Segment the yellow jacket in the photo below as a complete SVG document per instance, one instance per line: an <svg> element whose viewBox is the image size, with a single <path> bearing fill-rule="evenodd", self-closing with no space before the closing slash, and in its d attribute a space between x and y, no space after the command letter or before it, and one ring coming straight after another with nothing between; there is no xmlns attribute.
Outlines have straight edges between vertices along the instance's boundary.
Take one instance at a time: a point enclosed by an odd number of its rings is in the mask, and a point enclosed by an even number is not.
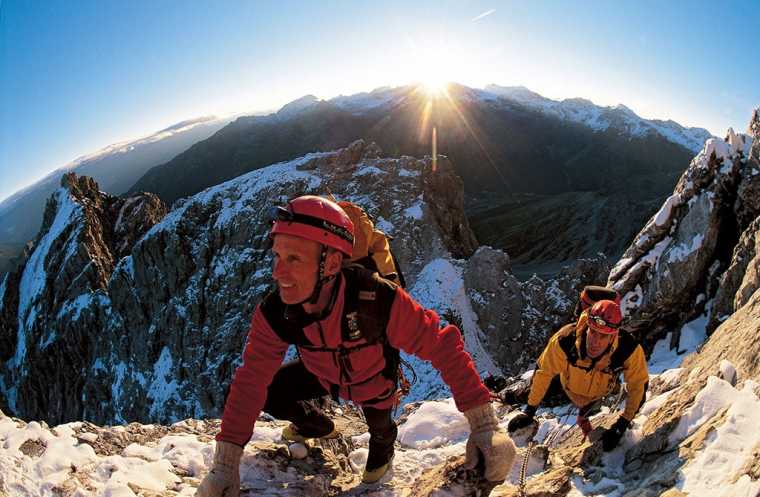
<svg viewBox="0 0 760 497"><path fill-rule="evenodd" d="M649 378L645 356L642 348L630 334L621 330L606 353L595 360L588 358L585 351L586 316L585 312L576 324L569 324L560 329L550 340L538 361L538 367L534 374L528 401L529 406L537 407L543 399L554 376L559 375L562 386L568 396L576 406L583 407L605 396L613 387L618 374L622 371L628 390L628 397L623 415L627 420L631 421L643 402Z"/></svg>

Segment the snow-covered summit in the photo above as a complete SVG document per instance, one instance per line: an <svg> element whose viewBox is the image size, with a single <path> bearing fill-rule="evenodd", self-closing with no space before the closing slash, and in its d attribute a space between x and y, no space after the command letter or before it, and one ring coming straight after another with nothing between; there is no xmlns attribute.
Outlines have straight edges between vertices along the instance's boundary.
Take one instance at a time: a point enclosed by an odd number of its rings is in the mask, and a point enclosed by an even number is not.
<svg viewBox="0 0 760 497"><path fill-rule="evenodd" d="M288 118L298 114L316 105L320 100L313 95L309 94L288 103L278 110L276 114L279 118Z"/></svg>
<svg viewBox="0 0 760 497"><path fill-rule="evenodd" d="M328 101L340 108L353 113L360 113L385 106L391 108L400 103L406 98L411 87L406 86L398 87L390 87L386 86L375 89L370 92L363 92L347 96L341 95Z"/></svg>
<svg viewBox="0 0 760 497"><path fill-rule="evenodd" d="M538 93L534 92L523 86L510 86L508 87L491 84L483 88L486 92L501 96L520 103L522 104L538 106L542 104L546 104L551 102L551 100L542 96Z"/></svg>
<svg viewBox="0 0 760 497"><path fill-rule="evenodd" d="M671 120L665 121L642 118L623 104L609 107L598 106L587 100L579 98L573 98L557 101L546 98L524 87L504 87L492 84L485 87L486 91L521 104L544 113L555 116L561 119L582 124L598 131L603 131L612 128L629 133L634 136L640 136L654 132L659 134L668 140L681 145L695 152L699 151L706 140L713 136L706 130L701 128L688 128L680 125Z"/></svg>

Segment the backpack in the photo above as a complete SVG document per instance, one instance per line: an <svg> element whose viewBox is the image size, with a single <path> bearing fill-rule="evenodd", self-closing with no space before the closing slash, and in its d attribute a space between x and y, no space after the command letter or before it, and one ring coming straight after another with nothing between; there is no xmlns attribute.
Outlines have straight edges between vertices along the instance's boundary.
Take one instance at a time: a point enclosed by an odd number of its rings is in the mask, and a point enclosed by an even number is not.
<svg viewBox="0 0 760 497"><path fill-rule="evenodd" d="M372 221L367 214L365 210L356 204L348 201L337 201L338 205L347 213L354 225L354 243L352 257L348 262L359 265L376 272L381 276L405 288L405 281L397 260L390 248L389 241L390 237L380 230L376 229Z"/></svg>
<svg viewBox="0 0 760 497"><path fill-rule="evenodd" d="M577 320L581 315L583 311L593 306L597 302L601 300L611 300L620 305L621 299L619 295L615 290L605 287L593 285L586 285L580 293L578 304L577 302L574 312L574 319Z"/></svg>

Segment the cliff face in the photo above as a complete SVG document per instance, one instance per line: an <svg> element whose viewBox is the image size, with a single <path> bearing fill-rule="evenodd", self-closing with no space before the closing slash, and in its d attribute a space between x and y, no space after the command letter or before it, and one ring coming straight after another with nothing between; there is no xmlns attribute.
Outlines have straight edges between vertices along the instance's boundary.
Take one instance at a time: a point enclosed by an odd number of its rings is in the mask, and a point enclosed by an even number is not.
<svg viewBox="0 0 760 497"><path fill-rule="evenodd" d="M438 172L432 173L429 159L381 159L377 148L360 141L335 152L319 153L259 170L180 201L168 214L155 196L147 194L121 199L104 194L90 178L68 175L49 203L41 232L23 268L3 280L0 295L0 356L4 361L0 377L6 408L22 417L57 422L84 418L102 423L128 420L159 421L219 415L225 391L240 357L253 308L269 286L268 226L265 219L268 208L301 194L334 192L340 199L354 200L367 209L382 230L399 237L393 244L411 287L426 264L437 258L468 257L477 245L464 215L462 185L446 159L439 160Z"/></svg>
<svg viewBox="0 0 760 497"><path fill-rule="evenodd" d="M756 111L750 126L751 135L737 134L730 130L725 140L710 139L680 179L673 193L637 236L609 275L609 283L623 295L623 304L628 315L628 326L644 339L660 337L667 330L676 329L708 307L711 317L710 331L736 309L733 296L739 290L748 264L754 256L753 244L755 229L754 221L760 213L760 161L758 113Z"/></svg>
<svg viewBox="0 0 760 497"><path fill-rule="evenodd" d="M0 343L3 366L0 378L7 408L20 412L61 413L81 411L81 406L88 401L83 388L89 381L86 374L94 357L112 330L107 289L116 261L132 247L133 242L165 215L167 209L155 195L144 194L122 199L99 192L95 182L89 178L67 174L62 179L61 188L48 200L42 227L21 269L6 276L0 292Z"/></svg>

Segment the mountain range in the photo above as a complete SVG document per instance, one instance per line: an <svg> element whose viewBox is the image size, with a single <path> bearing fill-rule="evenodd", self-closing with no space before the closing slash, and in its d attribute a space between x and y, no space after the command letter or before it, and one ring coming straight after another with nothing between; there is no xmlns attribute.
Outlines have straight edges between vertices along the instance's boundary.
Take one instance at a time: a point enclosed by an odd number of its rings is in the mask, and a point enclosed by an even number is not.
<svg viewBox="0 0 760 497"><path fill-rule="evenodd" d="M228 123L230 119L221 119L208 116L180 122L148 136L111 145L93 153L80 157L49 174L39 181L15 193L0 203L0 273L10 269L12 259L19 257L24 244L33 239L42 221L46 201L59 186L62 175L72 171L95 178L103 190L116 195L124 193L149 169L170 159L200 140L204 140Z"/></svg>
<svg viewBox="0 0 760 497"><path fill-rule="evenodd" d="M624 106L601 107L583 99L549 100L523 87L503 87L492 85L479 90L452 83L445 94L431 95L420 86L388 87L322 101L310 95L297 99L273 114L240 117L231 122L200 119L177 124L145 139L111 146L49 175L46 179L0 203L0 271L10 268L9 258L18 258L23 244L32 238L41 220L44 204L65 169L94 177L106 192L116 194L146 191L155 193L168 204L257 168L313 152L333 150L359 139L376 142L389 157L430 155L432 128L437 128L437 152L449 157L465 185L465 210L479 242L506 250L519 266L541 264L558 267L564 262L601 253L618 256L635 234L635 227L647 219L666 196L692 156L711 135L704 129L683 127L671 121L644 120Z"/></svg>
<svg viewBox="0 0 760 497"><path fill-rule="evenodd" d="M466 211L479 241L505 250L520 264L571 260L603 252L612 256L619 255L635 234L634 228L648 218L669 192L695 152L711 134L702 129L681 127L675 123L642 119L624 106L600 107L579 98L555 102L522 88L488 87L482 90L451 84L445 94L430 95L421 87L380 88L371 92L322 100L307 95L266 116L242 117L166 163L147 172L129 191L152 191L168 203L251 170L311 152L333 150L359 138L375 142L391 157L407 155L419 157L432 154L432 127L437 131L437 152L450 158L465 185ZM597 240L596 223L605 224L606 237ZM570 216L552 216L563 211Z"/></svg>

